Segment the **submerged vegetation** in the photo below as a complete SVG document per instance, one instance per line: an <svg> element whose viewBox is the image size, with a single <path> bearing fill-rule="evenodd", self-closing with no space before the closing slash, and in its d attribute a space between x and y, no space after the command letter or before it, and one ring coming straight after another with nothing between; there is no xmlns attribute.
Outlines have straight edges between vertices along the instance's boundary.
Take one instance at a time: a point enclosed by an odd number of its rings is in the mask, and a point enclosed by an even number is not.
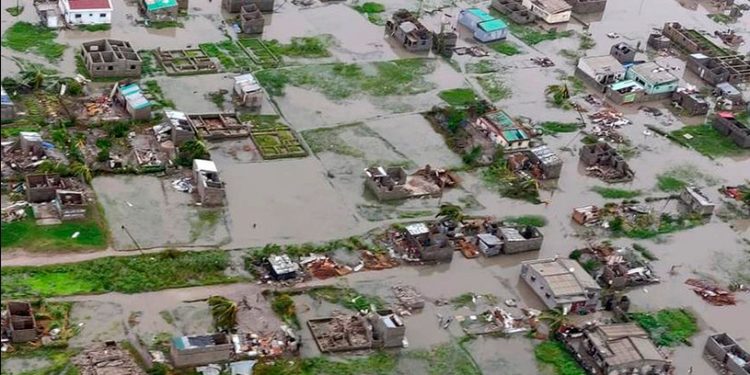
<svg viewBox="0 0 750 375"><path fill-rule="evenodd" d="M21 21L14 24L4 32L2 41L4 46L16 51L33 53L46 58L50 61L54 61L61 58L67 46L56 42L57 32L42 26Z"/></svg>
<svg viewBox="0 0 750 375"><path fill-rule="evenodd" d="M595 186L591 190L599 194L604 198L609 199L629 199L634 198L642 194L640 190L630 190L604 187L600 186Z"/></svg>
<svg viewBox="0 0 750 375"><path fill-rule="evenodd" d="M2 222L0 236L3 252L16 248L32 252L60 252L82 250L87 251L101 249L107 247L109 235L106 223L102 214L92 207L88 209L86 218L81 220L65 221L59 224L49 225L39 225L33 217L31 210L27 210L27 218L11 222Z"/></svg>
<svg viewBox="0 0 750 375"><path fill-rule="evenodd" d="M505 99L510 98L512 94L511 88L505 84L503 80L498 75L484 75L482 76L477 76L476 79L478 83L482 88L485 94L491 101L496 102Z"/></svg>
<svg viewBox="0 0 750 375"><path fill-rule="evenodd" d="M229 266L229 254L223 251L182 252L174 250L169 250L158 254L106 257L84 262L34 267L3 267L1 271L2 277L2 299L15 298L46 297L113 292L134 293L172 288L233 282L239 279L224 274L224 270Z"/></svg>
<svg viewBox="0 0 750 375"><path fill-rule="evenodd" d="M393 374L396 369L397 363L397 358L393 355L383 352L378 352L365 356L361 356L331 359L325 356L295 359L289 359L285 358L273 361L262 361L254 366L253 371L253 375L282 375L289 374L312 375L388 375Z"/></svg>
<svg viewBox="0 0 750 375"><path fill-rule="evenodd" d="M435 67L434 62L424 59L417 58L359 64L340 63L312 65L260 71L256 73L257 79L272 96L284 96L284 88L288 85L305 88L310 88L320 92L330 99L335 100L345 99L360 94L376 96L405 95L410 95L422 93L434 88L434 84L425 80L424 76L434 71Z"/></svg>
<svg viewBox="0 0 750 375"><path fill-rule="evenodd" d="M557 375L585 375L586 373L582 367L578 364L574 358L568 351L562 343L558 341L548 340L537 345L534 349L534 354L538 362L554 369L554 373Z"/></svg>
<svg viewBox="0 0 750 375"><path fill-rule="evenodd" d="M749 152L736 144L728 137L721 134L709 124L702 124L700 125L685 126L680 129L670 132L671 139L679 143L694 149L704 155L711 157L716 157L733 156L745 154Z"/></svg>
<svg viewBox="0 0 750 375"><path fill-rule="evenodd" d="M664 309L654 313L648 313L642 312L630 314L630 318L636 322L648 332L655 344L662 346L675 346L681 344L690 344L689 339L698 332L698 327L696 319L694 315L685 309Z"/></svg>
<svg viewBox="0 0 750 375"><path fill-rule="evenodd" d="M580 128L580 123L566 123L550 121L540 123L540 126L546 134L569 133L578 131Z"/></svg>
<svg viewBox="0 0 750 375"><path fill-rule="evenodd" d="M456 88L442 91L437 95L451 106L464 106L469 105L476 102L477 97L473 90L468 88Z"/></svg>
<svg viewBox="0 0 750 375"><path fill-rule="evenodd" d="M515 199L525 200L535 204L540 203L539 192L535 180L518 176L510 170L505 159L496 157L496 161L482 171L482 177L486 184L494 189L502 196Z"/></svg>
<svg viewBox="0 0 750 375"><path fill-rule="evenodd" d="M278 42L277 40L265 41L265 44L270 51L278 55L282 55L290 57L313 58L322 58L332 56L328 49L334 37L327 35L326 36L308 37L295 37L291 39L290 43L286 44Z"/></svg>
<svg viewBox="0 0 750 375"><path fill-rule="evenodd" d="M671 193L678 192L688 185L714 185L718 183L718 180L714 177L703 172L690 165L682 165L680 166L674 167L661 174L657 175L657 188L664 192Z"/></svg>
<svg viewBox="0 0 750 375"><path fill-rule="evenodd" d="M360 311L370 310L374 306L376 310L382 309L387 303L377 296L364 294L360 293L354 289L346 287L327 286L311 288L307 293L312 298L318 300L324 300L331 303L337 304L347 309L359 312Z"/></svg>
<svg viewBox="0 0 750 375"><path fill-rule="evenodd" d="M271 304L272 309L279 317L282 321L289 325L298 329L301 327L296 313L296 309L294 301L290 295L285 293L284 293L274 295Z"/></svg>
<svg viewBox="0 0 750 375"><path fill-rule="evenodd" d="M503 55L510 56L516 55L522 53L519 47L515 44L511 42L507 41L503 41L495 43L489 44L489 47L495 51Z"/></svg>
<svg viewBox="0 0 750 375"><path fill-rule="evenodd" d="M381 13L385 12L385 7L383 4L375 2L366 2L359 5L354 6L354 9L358 12L363 14L367 16L368 20L372 23L381 26L385 24L385 20L382 18Z"/></svg>
<svg viewBox="0 0 750 375"><path fill-rule="evenodd" d="M503 218L504 222L523 226L544 227L548 222L545 216L537 215L523 215L521 216L511 216Z"/></svg>

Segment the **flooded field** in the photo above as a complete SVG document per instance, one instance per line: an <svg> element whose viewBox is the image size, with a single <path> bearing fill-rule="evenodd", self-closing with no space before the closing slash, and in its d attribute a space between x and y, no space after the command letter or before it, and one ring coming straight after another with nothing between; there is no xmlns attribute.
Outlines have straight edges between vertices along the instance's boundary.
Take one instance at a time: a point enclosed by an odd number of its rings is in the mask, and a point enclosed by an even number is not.
<svg viewBox="0 0 750 375"><path fill-rule="evenodd" d="M308 8L280 1L267 19L262 39L287 43L296 37L330 35L329 58L284 58L280 67L252 69L288 79L279 87L266 87L261 114L278 114L299 135L310 156L264 161L251 138L206 143L225 185L226 207L216 209L197 206L191 195L173 189L170 177L106 175L94 177L92 185L109 225L112 240L108 251L40 256L26 253L2 254L3 266L42 265L129 254L137 248L226 249L239 270L249 249L272 244L301 245L351 237L396 224L433 219L444 202L460 205L466 215L500 218L535 214L546 218L542 250L492 258L465 259L458 251L450 264L399 267L380 271L356 272L339 278L306 282L305 286L342 285L395 304L392 285L412 285L426 297L425 310L404 318L409 346L399 353L394 374L436 374L419 354L441 345L455 345L466 336L458 323L442 328L438 316L478 314L476 310L438 302L468 293L493 295L500 301L515 299L521 306L544 310L544 304L519 277L521 261L564 256L591 243L591 230L570 220L574 207L615 203L591 189L604 186L639 192L639 199L669 195L658 186L659 176L676 175L702 188L720 211L728 208L717 189L750 181L750 155L708 157L654 133L653 129L669 132L708 121L708 117L679 117L667 101L617 107L631 123L618 130L628 142L619 146L636 175L632 181L611 185L589 176L578 158L585 136L578 131L545 135L541 138L563 161L562 173L552 189L540 190L541 205L503 197L486 182L481 169L465 168L461 155L450 150L422 113L445 103L438 94L446 89L469 88L512 116L538 124L547 121L578 123L597 108L583 104L584 112L556 107L545 97L545 89L572 77L577 57L607 54L611 45L621 40L644 48L648 34L670 20L711 34L728 27L707 17L714 12L708 1L677 0L610 0L603 14L582 16L564 27L571 35L530 45L512 31L507 40L518 48L518 54L507 56L491 51L487 57L455 56L449 60L429 54L410 54L384 35L383 28L354 9L355 3L316 3ZM714 216L704 225L647 239L605 238L617 246L643 245L658 259L650 262L661 283L629 290L632 312L681 307L697 315L700 332L686 345L669 348L677 374L710 374L715 372L701 354L707 336L726 331L750 350L750 293L737 292L737 305L719 307L708 304L683 283L690 277L712 278L725 284L750 282L750 219L734 211ZM74 349L109 340L125 340L131 332L149 344L160 336L203 334L215 331L206 298L217 294L250 307L241 309L240 327L249 330L275 330L281 323L261 291L275 286L253 281L217 286L201 286L134 294L111 293L57 298L74 303L70 319L82 328L69 342ZM137 24L137 5L123 0L112 0L115 11L111 30L94 32L61 30L56 41L68 45L61 60L53 63L42 57L2 47L2 78L20 72L13 60L20 58L73 76L76 71L74 58L81 42L102 38L128 39L137 50L184 48L226 40L222 1L192 0L183 27L156 29ZM400 166L411 172L423 167L458 169L459 185L438 196L381 203L364 186L364 170L375 165ZM459 344L483 374L552 374L551 369L538 367L533 350L539 341L519 334L509 337L481 336ZM209 93L232 89L234 72L176 77L157 73L153 77L178 110L189 112L235 112L231 92L217 106ZM455 18L459 10L471 6L487 8L489 1L433 1L387 0L381 21L398 9L423 10L422 22L437 31L445 13ZM310 318L325 316L343 307L301 294L293 296L300 322L301 354L307 358L321 355L305 323ZM399 69L376 79L379 65L407 58L419 58L425 69L390 86ZM637 56L669 65L684 84L704 85L686 69L684 59L650 53ZM13 375L50 366L45 360L33 358L3 358L3 371ZM37 22L31 1L25 1L26 10L17 18L3 14L1 26L3 34L17 21ZM730 26L750 41L750 11ZM459 48L477 44L468 28L457 26ZM355 78L336 80L337 69L353 69ZM548 57L556 66L542 69L531 59ZM581 48L581 33L589 32L594 46ZM673 206L655 201L656 211L665 212ZM737 47L741 55L750 52L750 42ZM593 90L573 94L579 103ZM652 107L664 113L654 117Z"/></svg>

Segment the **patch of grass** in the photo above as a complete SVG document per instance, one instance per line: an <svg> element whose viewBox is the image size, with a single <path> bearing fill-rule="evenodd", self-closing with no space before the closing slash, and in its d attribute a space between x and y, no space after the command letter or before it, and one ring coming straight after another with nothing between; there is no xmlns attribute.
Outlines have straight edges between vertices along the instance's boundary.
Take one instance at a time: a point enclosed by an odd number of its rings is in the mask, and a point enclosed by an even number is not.
<svg viewBox="0 0 750 375"><path fill-rule="evenodd" d="M473 90L468 88L458 88L441 91L438 95L439 97L452 106L463 106L471 104L475 102L477 97Z"/></svg>
<svg viewBox="0 0 750 375"><path fill-rule="evenodd" d="M144 90L147 94L152 96L152 103L154 103L156 108L154 109L165 108L175 108L175 105L173 101L165 98L164 94L161 88L156 80L148 80L143 82L144 86Z"/></svg>
<svg viewBox="0 0 750 375"><path fill-rule="evenodd" d="M664 192L677 192L681 190L686 186L691 184L698 185L704 184L707 185L716 185L719 181L718 179L701 171L697 168L688 164L674 167L663 173L657 176L657 188Z"/></svg>
<svg viewBox="0 0 750 375"><path fill-rule="evenodd" d="M19 52L26 52L35 54L46 58L50 61L55 61L62 57L67 45L57 43L55 40L57 36L57 32L42 26L21 21L16 23L6 30L3 36L3 46Z"/></svg>
<svg viewBox="0 0 750 375"><path fill-rule="evenodd" d="M351 288L346 288L331 286L324 286L310 289L306 293L312 298L318 300L324 300L331 303L337 304L347 309L359 312L359 311L370 310L371 306L374 306L376 310L381 309L385 306L385 302L378 296L362 294Z"/></svg>
<svg viewBox="0 0 750 375"><path fill-rule="evenodd" d="M434 347L430 350L420 350L410 351L403 354L404 356L425 362L427 369L429 375L442 375L446 374L457 375L481 375L482 371L468 352L458 344L452 342L439 345Z"/></svg>
<svg viewBox="0 0 750 375"><path fill-rule="evenodd" d="M132 256L118 256L101 258L85 262L33 267L3 267L0 271L2 278L2 299L17 298L50 297L72 295L105 293L109 292L136 293L172 288L235 282L239 278L226 276L224 272L230 263L229 254L223 251L182 252L174 250L169 250L161 253Z"/></svg>
<svg viewBox="0 0 750 375"><path fill-rule="evenodd" d="M519 47L515 44L511 42L507 41L503 41L501 42L493 43L489 45L490 48L499 53L503 55L510 56L521 54L522 52Z"/></svg>
<svg viewBox="0 0 750 375"><path fill-rule="evenodd" d="M556 375L586 375L585 371L576 361L561 342L550 340L548 340L541 343L534 348L535 357L538 362L553 369Z"/></svg>
<svg viewBox="0 0 750 375"><path fill-rule="evenodd" d="M433 211L421 210L416 210L414 211L404 211L398 212L398 218L401 219L411 219L423 217L431 216L435 215Z"/></svg>
<svg viewBox="0 0 750 375"><path fill-rule="evenodd" d="M84 25L79 25L76 27L80 30L90 32L107 31L111 29L111 25L109 24L82 24Z"/></svg>
<svg viewBox="0 0 750 375"><path fill-rule="evenodd" d="M567 30L559 32L555 30L545 31L531 25L520 25L512 21L494 9L490 9L490 14L495 17L503 20L508 26L510 33L528 45L533 46L545 41L550 41L562 38L570 37L574 35L573 30Z"/></svg>
<svg viewBox="0 0 750 375"><path fill-rule="evenodd" d="M97 210L90 208L87 213L87 218L82 220L67 221L54 225L37 225L30 208L27 212L27 218L17 221L1 224L0 240L3 251L14 249L21 249L33 252L58 252L102 249L107 246L109 233L103 218ZM80 234L75 238L71 237L76 232Z"/></svg>
<svg viewBox="0 0 750 375"><path fill-rule="evenodd" d="M313 153L330 152L337 154L358 158L366 157L363 151L347 144L343 141L339 135L344 132L355 127L361 127L371 131L362 124L349 125L332 128L320 128L303 131L302 135Z"/></svg>
<svg viewBox="0 0 750 375"><path fill-rule="evenodd" d="M687 186L688 182L682 180L675 177L670 176L666 175L658 175L657 178L657 186L661 191L668 192L677 192L681 190Z"/></svg>
<svg viewBox="0 0 750 375"><path fill-rule="evenodd" d="M604 187L600 186L595 186L591 190L599 194L604 198L609 199L629 199L637 197L641 194L641 190L630 190Z"/></svg>
<svg viewBox="0 0 750 375"><path fill-rule="evenodd" d="M470 63L466 64L466 72L474 74L482 74L498 72L500 69L500 67L496 65L492 59L482 59L475 63Z"/></svg>
<svg viewBox="0 0 750 375"><path fill-rule="evenodd" d="M286 44L282 44L276 40L266 41L265 44L272 52L278 55L282 55L291 57L312 58L319 58L330 57L331 54L328 48L331 43L332 36L319 36L315 37L295 37L291 39L290 43Z"/></svg>
<svg viewBox="0 0 750 375"><path fill-rule="evenodd" d="M477 76L476 79L478 83L482 88L484 92L491 101L495 102L512 97L512 91L510 87L506 85L498 76L494 75L485 75L483 76Z"/></svg>
<svg viewBox="0 0 750 375"><path fill-rule="evenodd" d="M385 7L383 4L375 2L366 2L362 4L355 6L354 9L361 13L370 14L377 13L381 13L385 11Z"/></svg>
<svg viewBox="0 0 750 375"><path fill-rule="evenodd" d="M146 27L157 29L174 28L184 28L184 23L180 21L174 20L149 20Z"/></svg>
<svg viewBox="0 0 750 375"><path fill-rule="evenodd" d="M698 215L688 215L674 216L667 214L662 214L659 218L649 215L645 215L635 219L634 222L626 222L620 217L613 219L610 223L610 229L615 236L624 236L636 239L648 239L675 232L689 229L700 225L704 223L702 218Z"/></svg>
<svg viewBox="0 0 750 375"><path fill-rule="evenodd" d="M596 46L596 43L592 36L591 36L587 34L580 34L579 50L587 50L592 48Z"/></svg>
<svg viewBox="0 0 750 375"><path fill-rule="evenodd" d="M279 121L279 116L273 115L246 115L240 118L244 121L248 121L252 124L251 129L251 133L253 141L258 147L264 159L271 159L301 157L307 156L307 152L294 132L286 125Z"/></svg>
<svg viewBox="0 0 750 375"><path fill-rule="evenodd" d="M289 68L263 70L256 73L256 78L272 96L283 96L285 85L314 89L322 93L328 98L334 100L342 100L358 94L365 94L378 97L397 95L410 95L422 93L433 89L436 85L425 80L424 76L434 71L435 63L426 59L404 59L400 60L355 64L336 63L330 64L309 65Z"/></svg>
<svg viewBox="0 0 750 375"><path fill-rule="evenodd" d="M15 6L4 9L11 15L11 16L16 17L23 13L24 7L25 6Z"/></svg>
<svg viewBox="0 0 750 375"><path fill-rule="evenodd" d="M506 159L498 158L494 163L482 171L482 178L487 185L493 188L501 195L505 197L527 201L536 204L541 203L538 190L535 181L531 179L519 177L508 168Z"/></svg>
<svg viewBox="0 0 750 375"><path fill-rule="evenodd" d="M704 155L711 157L717 157L732 156L748 154L747 150L740 147L733 142L730 138L725 136L720 133L709 124L703 124L701 125L685 126L678 130L672 131L670 134L675 141L694 149ZM690 139L685 138L686 133L693 137Z"/></svg>
<svg viewBox="0 0 750 375"><path fill-rule="evenodd" d="M643 246L639 244L635 243L634 242L632 246L635 251L639 252L642 256L648 260L653 261L658 260L658 257L651 252L650 250Z"/></svg>
<svg viewBox="0 0 750 375"><path fill-rule="evenodd" d="M282 293L282 294L275 295L271 303L272 310L287 324L298 329L301 327L299 320L296 313L296 309L294 301L290 295Z"/></svg>
<svg viewBox="0 0 750 375"><path fill-rule="evenodd" d="M208 93L208 96L211 102L218 108L223 111L224 109L225 95L226 97L227 91L225 90L221 90L217 91L213 91Z"/></svg>
<svg viewBox="0 0 750 375"><path fill-rule="evenodd" d="M730 24L735 22L738 21L734 18L722 13L716 13L714 14L708 14L707 16L712 20L717 23L724 24Z"/></svg>
<svg viewBox="0 0 750 375"><path fill-rule="evenodd" d="M549 122L544 122L540 124L545 133L551 134L564 133L577 132L580 128L580 123L564 123L560 122L548 121Z"/></svg>
<svg viewBox="0 0 750 375"><path fill-rule="evenodd" d="M693 314L684 309L664 309L653 313L631 313L629 317L637 323L648 332L654 343L660 346L676 346L683 343L690 345L689 339L699 331L696 318Z"/></svg>
<svg viewBox="0 0 750 375"><path fill-rule="evenodd" d="M378 352L365 356L361 356L342 358L337 358L333 360L328 357L318 357L295 359L289 359L285 358L273 361L262 361L254 366L253 371L253 375L286 375L290 374L313 375L388 375L393 374L396 369L397 363L397 358L386 352Z"/></svg>
<svg viewBox="0 0 750 375"><path fill-rule="evenodd" d="M504 222L512 223L517 225L526 226L531 226L539 228L547 225L548 221L545 216L539 215L523 215L521 216L510 216L503 218Z"/></svg>

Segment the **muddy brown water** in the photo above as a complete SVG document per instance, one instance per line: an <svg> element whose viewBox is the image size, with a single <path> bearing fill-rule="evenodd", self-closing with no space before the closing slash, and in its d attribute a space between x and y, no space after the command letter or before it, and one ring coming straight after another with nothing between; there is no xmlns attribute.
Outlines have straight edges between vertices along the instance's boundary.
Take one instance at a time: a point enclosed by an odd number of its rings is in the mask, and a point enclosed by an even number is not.
<svg viewBox="0 0 750 375"><path fill-rule="evenodd" d="M302 159L258 163L257 157L233 157L219 145L212 154L228 187L224 234L197 242L208 246L223 242L225 248L241 248L269 243L297 243L349 237L393 221L369 221L356 207L368 202L356 177L364 161L327 153ZM586 176L576 162L581 136L572 132L545 139L559 153L565 164L555 193L542 193L549 205L535 205L502 198L486 188L477 174L462 173L462 193L480 202L470 213L500 217L524 214L543 214L550 223L542 229L546 240L540 252L490 259L465 260L459 254L450 265L408 267L354 274L337 281L392 301L389 288L398 282L416 286L428 299L450 298L466 292L491 293L502 299L515 298L532 307L541 308L540 300L517 279L521 260L564 255L585 243L569 219L573 207L607 202L589 188L606 184ZM659 257L653 264L663 283L630 291L634 310L651 310L668 307L685 307L698 315L701 332L693 339L694 345L676 347L673 358L680 375L692 366L696 374L714 373L700 355L707 335L727 331L746 347L750 347L750 296L741 293L736 307L716 307L704 303L683 282L697 273L728 282L730 272L750 272L741 268L748 256L748 221L726 223L715 217L706 225L641 243ZM440 139L417 113L441 102L437 95L441 89L466 86L481 92L472 75L460 73L440 59L435 72L427 77L437 89L412 97L372 98L360 95L337 102L314 90L287 86L285 96L273 99L292 127L301 130L363 122L396 149L400 157L417 165L456 166L461 160L443 146ZM131 328L141 335L207 333L211 324L204 302L184 302L219 294L240 300L244 296L267 308L268 304L257 298L259 285L243 284L179 289L131 295L111 294L65 298L76 302L72 319L85 325L73 344L77 346L110 338L122 338L131 312L140 312L139 323ZM632 106L622 109L633 124L620 130L640 152L628 161L636 172L634 181L616 186L655 194L656 176L680 165L712 176L716 182L704 190L713 201L719 201L718 185L739 183L750 179L750 157L709 159L660 137L644 134L646 123L670 130L703 120L675 118L664 104L652 104L666 113L658 119ZM383 31L343 3L302 9L284 2L268 20L264 38L275 38L285 42L295 36L334 34L333 60L345 62L379 61L412 56L383 38ZM578 38L567 38L528 47L513 36L509 37L525 54L510 57L490 55L503 70L497 74L511 89L514 95L497 103L513 116L527 116L536 121L577 121L578 113L549 107L542 96L545 87L572 73L573 63L558 54L561 48L577 49ZM645 44L649 31L673 20L710 33L726 28L708 19L706 6L682 7L678 1L610 0L604 13L590 18L589 30L597 44L587 55L605 54L616 41ZM57 40L75 47L83 41L106 37L130 40L137 49L174 48L221 40L219 1L191 1L191 16L184 29L154 30L132 25L135 6L114 0L115 16L112 31L89 33L63 30ZM481 338L467 345L485 373L531 374L539 372L533 359L533 342L525 337ZM179 78L160 76L156 79L180 110L211 111L216 107L204 97L209 91L230 87L232 75L220 74ZM436 313L449 314L451 307L428 305L424 311L406 318L410 349L424 349L461 336L456 325L444 331L438 327ZM175 213L142 231L154 246L189 240L187 195L178 198L181 208L167 207ZM3 253L3 264L27 265L81 260L115 253L111 251L39 258ZM122 181L96 179L94 185L111 194L118 210L106 210L111 223L130 218L120 196ZM18 71L9 58L20 57L46 64L41 58L2 48L3 78ZM153 186L140 198L151 203L161 201L168 186ZM73 47L55 67L68 75L74 72ZM549 56L558 66L544 70L529 63L530 57ZM665 59L687 83L700 83L684 70L684 63ZM731 25L750 41L750 14ZM405 207L437 210L438 200L408 202ZM417 9L413 1L384 1L389 12L401 7ZM385 155L381 145L360 144L348 138L372 156ZM33 22L36 17L28 0L20 19ZM427 372L420 364L399 364L416 375ZM424 17L426 25L437 28L440 12ZM279 322L266 310L260 328ZM474 44L466 30L459 28L461 45ZM0 24L3 32L16 20L4 13ZM28 368L42 364L9 363L3 369ZM460 67L479 59L456 56ZM332 180L326 175L329 170L347 172ZM168 310L175 320L171 325L159 313ZM263 113L273 113L271 102L264 103ZM633 240L617 239L614 244L631 245ZM614 32L622 36L614 41L605 35ZM310 303L299 296L298 309ZM301 312L302 316L328 312L322 311ZM677 275L667 274L672 266L677 266ZM738 50L746 53L750 47L748 42ZM115 234L116 244L128 241ZM570 29L581 30L581 25L571 24ZM455 15L457 7L445 11Z"/></svg>

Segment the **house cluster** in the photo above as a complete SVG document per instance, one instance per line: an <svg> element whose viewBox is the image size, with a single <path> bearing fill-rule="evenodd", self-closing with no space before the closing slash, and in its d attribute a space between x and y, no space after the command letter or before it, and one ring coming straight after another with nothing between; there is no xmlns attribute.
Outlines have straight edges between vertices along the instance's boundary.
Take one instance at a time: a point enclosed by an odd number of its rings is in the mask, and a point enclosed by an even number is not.
<svg viewBox="0 0 750 375"><path fill-rule="evenodd" d="M582 264L594 264L599 266L591 268L590 272L594 278L602 287L614 290L622 290L628 288L661 282L660 279L656 276L647 259L639 252L633 249L624 247L618 248L606 243L600 244L593 244L586 248L578 251L578 262Z"/></svg>
<svg viewBox="0 0 750 375"><path fill-rule="evenodd" d="M111 0L35 0L34 5L42 25L49 28L72 27L87 25L99 25L112 23L114 7ZM171 20L176 19L178 15L186 13L188 9L188 0L136 0L137 5L142 16L149 20Z"/></svg>
<svg viewBox="0 0 750 375"><path fill-rule="evenodd" d="M491 7L509 18L514 22L520 24L526 24L536 22L536 20L540 20L549 25L556 25L568 22L573 14L583 14L600 13L604 11L606 7L607 0L492 0Z"/></svg>
<svg viewBox="0 0 750 375"><path fill-rule="evenodd" d="M269 13L274 11L274 0L222 0L222 7L225 11L231 14L238 14L237 19L239 26L239 30L244 34L262 34L265 23L265 19L262 13Z"/></svg>
<svg viewBox="0 0 750 375"><path fill-rule="evenodd" d="M365 185L368 191L372 193L380 201L385 201L400 200L408 198L421 197L436 197L442 194L444 189L455 187L458 183L457 177L447 170L441 169L434 169L428 165L410 175L401 167L384 167L380 166L368 168L364 170L365 176Z"/></svg>
<svg viewBox="0 0 750 375"><path fill-rule="evenodd" d="M169 357L174 368L195 368L197 373L205 373L218 366L217 374L225 366L232 374L250 374L253 366L258 359L279 357L285 354L296 353L299 349L299 339L287 326L283 326L276 332L268 336L242 332L233 334L220 333L179 336L171 338ZM241 369L246 369L242 372L235 372Z"/></svg>
<svg viewBox="0 0 750 375"><path fill-rule="evenodd" d="M389 233L389 242L395 252L408 262L429 263L452 262L453 254L456 250L460 251L468 258L472 258L481 253L488 257L496 256L500 254L512 254L540 250L543 242L543 235L538 229L532 226L521 226L486 220L467 220L461 224L445 219L440 221L415 223L407 225L401 230L396 230Z"/></svg>

